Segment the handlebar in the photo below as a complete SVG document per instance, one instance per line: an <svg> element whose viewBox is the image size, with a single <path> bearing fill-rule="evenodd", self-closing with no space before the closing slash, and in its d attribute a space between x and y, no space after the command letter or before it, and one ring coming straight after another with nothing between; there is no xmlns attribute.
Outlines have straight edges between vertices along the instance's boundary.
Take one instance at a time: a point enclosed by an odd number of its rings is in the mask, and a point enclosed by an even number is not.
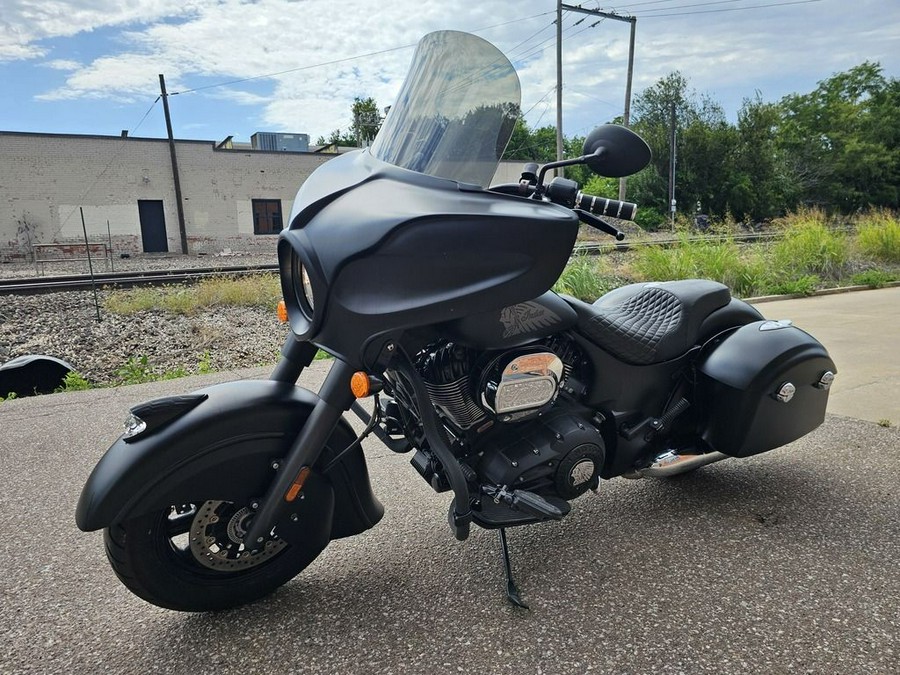
<svg viewBox="0 0 900 675"><path fill-rule="evenodd" d="M606 216L626 220L633 220L637 209L637 205L633 203L589 195L579 191L577 194L575 202L575 208L580 209L599 216Z"/></svg>
<svg viewBox="0 0 900 675"><path fill-rule="evenodd" d="M633 203L589 195L578 190L578 185L574 181L556 177L547 187L543 194L548 201L570 208L576 213L581 221L604 232L613 236L618 241L625 239L625 234L597 216L606 216L632 221L637 211L637 205ZM491 191L525 197L532 197L540 194L534 184L524 181L516 184L504 184L490 187Z"/></svg>

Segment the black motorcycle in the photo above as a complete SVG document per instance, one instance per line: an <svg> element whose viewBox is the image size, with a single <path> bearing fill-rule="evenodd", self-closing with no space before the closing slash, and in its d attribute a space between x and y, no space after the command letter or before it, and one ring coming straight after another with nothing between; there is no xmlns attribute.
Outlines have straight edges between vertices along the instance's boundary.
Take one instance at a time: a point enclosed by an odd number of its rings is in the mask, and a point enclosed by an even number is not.
<svg viewBox="0 0 900 675"><path fill-rule="evenodd" d="M587 136L583 157L526 167L519 182L487 189L520 112L518 78L510 62L490 43L462 32L436 32L422 39L401 92L371 148L338 157L322 166L302 185L277 250L291 332L270 380L233 382L133 407L125 431L93 470L77 506L77 525L86 531L104 528L108 560L123 583L138 596L161 607L191 611L217 610L256 600L296 576L334 539L358 534L377 524L384 512L371 487L360 441L372 433L393 451L411 454L411 465L437 492L452 492L447 521L457 539L466 540L472 524L499 531L511 602L523 605L511 577L505 529L567 516L571 500L615 477L669 476L730 457L745 457L780 447L820 425L836 368L822 344L786 321L768 321L718 282L694 280L626 285L589 304L550 292L572 253L580 222L623 238L603 217L633 218L636 205L585 195L571 179L547 177L551 169L580 163L610 178L631 175L648 164L651 152L642 139L622 126L604 125ZM335 357L318 395L295 385L319 348ZM343 417L350 410L367 423L359 436Z"/></svg>

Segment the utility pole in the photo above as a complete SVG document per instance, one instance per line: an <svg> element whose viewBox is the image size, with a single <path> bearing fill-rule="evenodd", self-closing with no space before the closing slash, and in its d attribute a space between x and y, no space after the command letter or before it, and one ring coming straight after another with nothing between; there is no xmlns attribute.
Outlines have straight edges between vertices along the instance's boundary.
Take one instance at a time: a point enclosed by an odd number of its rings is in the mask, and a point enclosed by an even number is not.
<svg viewBox="0 0 900 675"><path fill-rule="evenodd" d="M630 17L630 29L629 56L626 85L625 104L623 118L624 127L630 127L630 115L634 56L636 25L636 17ZM626 194L626 185L627 177L622 176L619 181L619 188L618 199L624 202Z"/></svg>
<svg viewBox="0 0 900 675"><path fill-rule="evenodd" d="M166 89L164 75L159 73L160 88L167 130L175 193L177 214L178 218L181 248L182 254L188 254L188 249L187 238L180 181L176 155L176 151L168 103L168 95Z"/></svg>
<svg viewBox="0 0 900 675"><path fill-rule="evenodd" d="M562 43L562 31L561 24L562 10L588 14L619 21L630 23L631 27L624 112L623 116L624 126L628 127L630 123L630 114L636 23L636 17L621 15L614 13L588 9L578 6L563 4L562 0L558 0L557 19L557 153L557 159L562 159L562 115L561 111L562 73L561 63ZM625 177L620 179L618 199L625 200Z"/></svg>
<svg viewBox="0 0 900 675"><path fill-rule="evenodd" d="M673 100L671 104L670 117L670 123L671 127L670 134L670 150L669 173L669 195L670 219L671 224L674 228L676 210L675 187L676 149L676 104Z"/></svg>
<svg viewBox="0 0 900 675"><path fill-rule="evenodd" d="M563 159L563 141L562 118L562 6L562 0L558 0L557 7L557 94L556 117L556 149L557 151L556 160L559 161ZM562 175L562 170L558 168L557 175Z"/></svg>

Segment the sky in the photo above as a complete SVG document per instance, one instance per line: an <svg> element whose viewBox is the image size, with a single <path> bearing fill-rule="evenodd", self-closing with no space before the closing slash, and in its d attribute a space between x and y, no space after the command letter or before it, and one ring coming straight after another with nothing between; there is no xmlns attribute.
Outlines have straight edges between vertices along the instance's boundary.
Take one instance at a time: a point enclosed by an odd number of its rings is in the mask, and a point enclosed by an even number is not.
<svg viewBox="0 0 900 675"><path fill-rule="evenodd" d="M350 126L353 97L374 97L381 108L391 103L402 83L417 40L430 31L448 29L473 32L497 45L515 64L522 84L522 108L531 126L556 125L556 0L479 0L461 3L415 0L0 0L0 131L116 135L127 129L132 136L166 137L158 74L165 74L175 138L247 141L257 130L309 134L312 140ZM818 82L867 61L880 62L886 76L900 77L900 0L640 0L612 5L583 0L581 7L637 17L633 90L635 95L673 71L681 71L693 89L721 104L732 122L745 98L777 101L787 94L812 92ZM563 17L563 129L566 136L581 135L623 113L630 24L567 10Z"/></svg>

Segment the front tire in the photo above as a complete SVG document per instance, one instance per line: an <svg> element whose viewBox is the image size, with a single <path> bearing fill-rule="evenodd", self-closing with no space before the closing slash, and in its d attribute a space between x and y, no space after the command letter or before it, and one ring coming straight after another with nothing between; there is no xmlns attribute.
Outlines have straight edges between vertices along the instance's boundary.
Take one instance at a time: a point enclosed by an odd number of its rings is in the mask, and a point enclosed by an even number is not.
<svg viewBox="0 0 900 675"><path fill-rule="evenodd" d="M213 611L239 606L264 597L305 569L324 549L328 542L316 544L309 540L293 545L273 534L255 550L246 549L241 540L251 513L247 505L224 501L209 500L190 504L175 505L110 526L104 532L106 553L114 572L134 594L157 606L180 611Z"/></svg>

